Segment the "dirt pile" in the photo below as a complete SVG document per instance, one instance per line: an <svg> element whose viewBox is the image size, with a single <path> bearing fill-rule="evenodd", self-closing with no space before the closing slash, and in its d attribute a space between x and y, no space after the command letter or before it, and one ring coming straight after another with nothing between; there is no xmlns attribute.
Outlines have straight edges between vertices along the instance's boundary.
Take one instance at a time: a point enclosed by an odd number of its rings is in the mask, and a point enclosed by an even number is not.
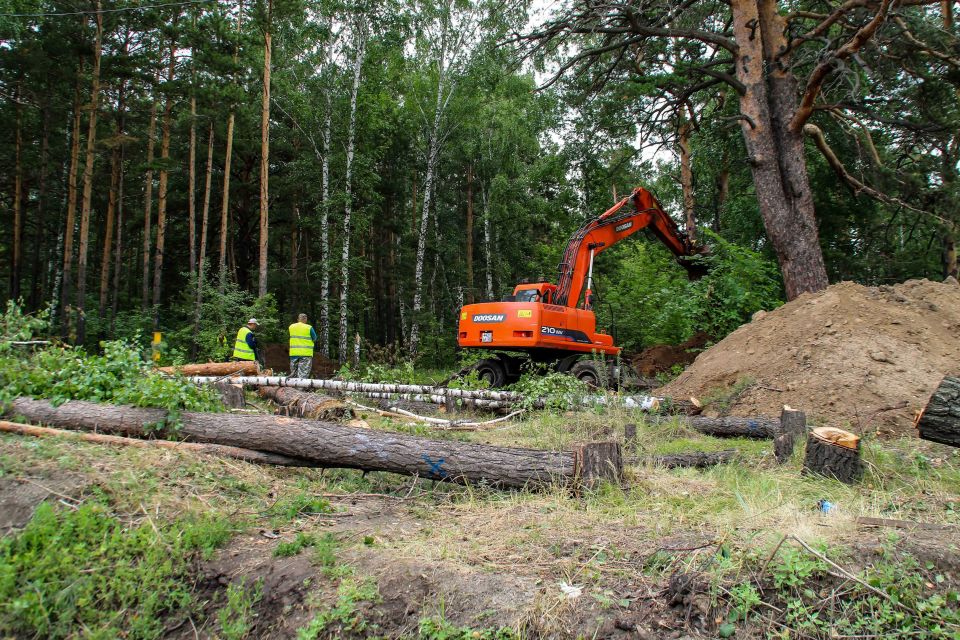
<svg viewBox="0 0 960 640"><path fill-rule="evenodd" d="M700 352L711 339L707 334L701 332L696 334L688 340L680 345L658 345L652 346L633 356L630 359L634 369L639 375L646 377L653 377L662 372L668 372L676 365L690 365Z"/></svg>
<svg viewBox="0 0 960 640"><path fill-rule="evenodd" d="M845 281L816 294L805 294L769 313L758 313L755 319L699 355L688 370L658 392L668 397L714 399L707 409L732 415L778 415L784 403L804 411L819 425L843 427L860 433L874 432L880 435L913 434L913 412L923 406L944 375L960 373L960 288L956 284L914 280L893 286L868 287Z"/></svg>

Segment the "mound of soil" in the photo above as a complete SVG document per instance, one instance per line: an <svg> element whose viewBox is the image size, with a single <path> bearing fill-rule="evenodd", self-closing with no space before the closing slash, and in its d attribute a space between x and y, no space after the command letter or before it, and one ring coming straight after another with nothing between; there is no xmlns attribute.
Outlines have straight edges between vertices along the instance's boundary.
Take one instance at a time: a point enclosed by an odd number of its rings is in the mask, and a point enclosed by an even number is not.
<svg viewBox="0 0 960 640"><path fill-rule="evenodd" d="M268 343L263 346L265 365L279 375L289 373L289 345L285 343ZM336 362L315 352L312 365L311 377L315 379L330 379L339 368Z"/></svg>
<svg viewBox="0 0 960 640"><path fill-rule="evenodd" d="M921 409L944 375L960 373L960 288L956 284L913 280L894 286L868 287L847 281L815 294L805 294L769 313L760 312L752 320L700 355L686 372L660 390L663 396L683 398L693 395L702 400L721 396L739 382L740 393L707 407L715 412L721 410L732 415L779 415L784 404L806 411L815 424L840 427L859 432L875 431L879 435L913 434L912 421L915 410Z"/></svg>
<svg viewBox="0 0 960 640"><path fill-rule="evenodd" d="M648 348L630 358L633 367L640 376L647 377L653 377L660 373L670 372L675 365L687 366L693 362L699 353L711 339L707 334L700 332L688 340L678 345L656 345Z"/></svg>

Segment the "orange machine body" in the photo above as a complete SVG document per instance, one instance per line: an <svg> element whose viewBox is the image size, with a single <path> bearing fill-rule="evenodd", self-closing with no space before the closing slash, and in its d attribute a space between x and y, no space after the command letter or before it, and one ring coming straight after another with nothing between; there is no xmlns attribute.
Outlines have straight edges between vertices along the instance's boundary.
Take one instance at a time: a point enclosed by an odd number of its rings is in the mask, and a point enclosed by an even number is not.
<svg viewBox="0 0 960 640"><path fill-rule="evenodd" d="M513 295L503 301L493 301L467 305L461 308L458 330L459 347L525 352L544 360L587 354L615 357L620 351L609 334L597 331L591 287L593 262L597 254L643 229L650 229L680 260L702 252L663 210L656 198L646 189L636 188L632 193L598 217L587 222L570 238L559 268L558 283L523 283L516 286ZM633 208L623 208L629 202L633 203Z"/></svg>

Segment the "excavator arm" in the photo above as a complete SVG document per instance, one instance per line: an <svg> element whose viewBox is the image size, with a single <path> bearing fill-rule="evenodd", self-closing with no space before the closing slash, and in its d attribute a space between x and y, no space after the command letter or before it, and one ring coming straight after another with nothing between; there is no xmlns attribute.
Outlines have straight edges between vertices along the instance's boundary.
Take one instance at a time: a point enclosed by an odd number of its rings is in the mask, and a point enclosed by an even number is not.
<svg viewBox="0 0 960 640"><path fill-rule="evenodd" d="M649 228L666 247L679 258L689 257L703 252L702 248L690 241L688 237L664 211L654 196L645 189L639 187L600 216L584 224L570 239L559 267L558 288L553 304L576 308L581 294L586 287L586 305L590 307L593 262L596 255L645 228ZM633 209L623 209L628 202L633 202ZM693 278L695 269L688 268Z"/></svg>

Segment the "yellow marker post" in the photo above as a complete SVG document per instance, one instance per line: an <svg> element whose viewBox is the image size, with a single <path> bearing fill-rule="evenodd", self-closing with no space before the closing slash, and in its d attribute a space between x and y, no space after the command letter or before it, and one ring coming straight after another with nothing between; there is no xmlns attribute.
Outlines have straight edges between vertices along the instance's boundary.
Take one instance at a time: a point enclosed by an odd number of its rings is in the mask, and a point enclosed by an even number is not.
<svg viewBox="0 0 960 640"><path fill-rule="evenodd" d="M152 360L155 362L159 362L161 355L160 349L160 345L162 341L162 333L158 331L153 333L153 338L151 346L152 348Z"/></svg>

